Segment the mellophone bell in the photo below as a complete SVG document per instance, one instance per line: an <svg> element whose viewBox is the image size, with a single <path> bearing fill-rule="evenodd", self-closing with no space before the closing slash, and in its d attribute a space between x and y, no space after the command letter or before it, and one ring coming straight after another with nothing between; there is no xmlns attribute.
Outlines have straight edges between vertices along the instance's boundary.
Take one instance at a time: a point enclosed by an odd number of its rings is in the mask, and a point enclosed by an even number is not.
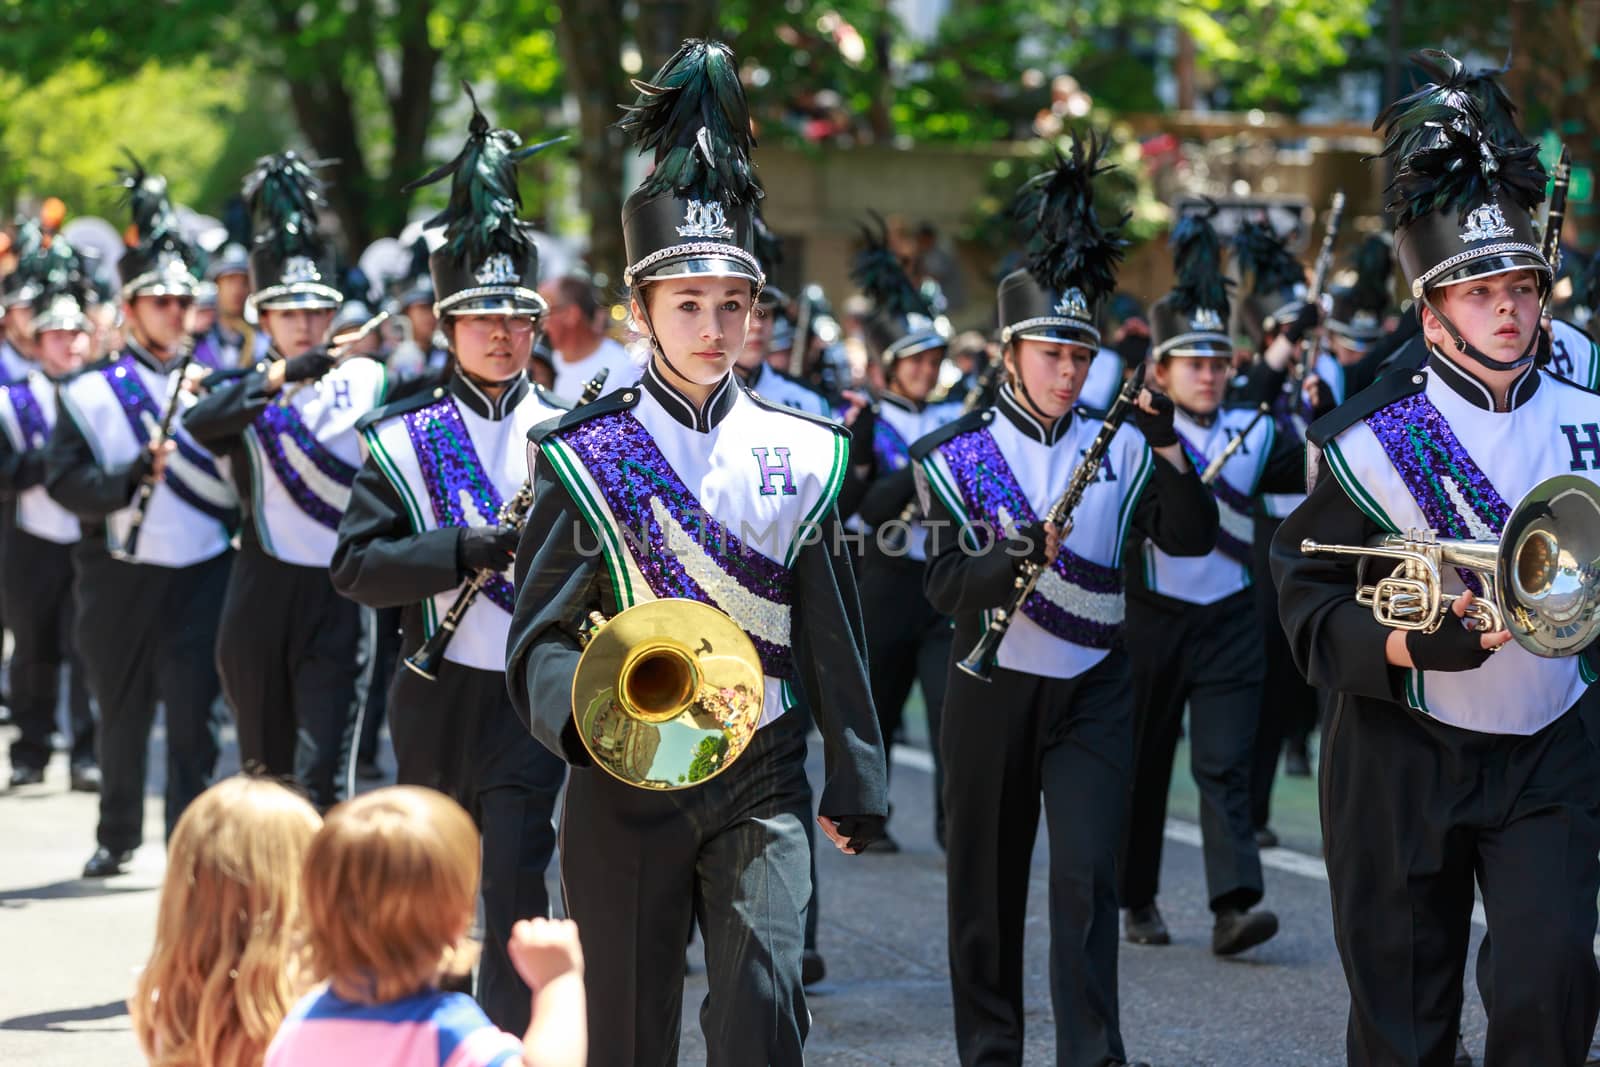
<svg viewBox="0 0 1600 1067"><path fill-rule="evenodd" d="M450 180L450 203L429 225L443 227L444 241L429 257L437 311L452 357L442 384L375 410L358 422L365 454L340 525L330 573L342 593L373 608L402 607L402 654L427 668L396 670L389 693L390 728L400 782L434 787L458 799L483 831L484 956L478 974L478 999L497 1026L518 1033L527 1026L530 997L504 951L515 920L550 913L544 875L555 845L552 815L564 774L562 763L531 739L508 700L503 669L512 598L510 567L527 490L526 441L530 428L565 411L566 405L530 383L525 370L546 304L537 294L538 252L515 198L493 190L516 190L516 163L529 152L516 133L492 127L475 103L464 148L456 158L423 180Z"/></svg>
<svg viewBox="0 0 1600 1067"><path fill-rule="evenodd" d="M1455 1051L1475 896L1480 896L1488 927L1476 974L1489 1022L1483 1062L1582 1063L1600 1010L1600 977L1593 955L1600 859L1600 688L1596 688L1596 560L1600 553L1600 478L1586 446L1600 415L1600 398L1537 366L1541 316L1552 282L1535 221L1548 179L1493 72L1470 71L1442 52L1414 56L1427 82L1379 116L1392 180L1386 206L1396 228L1395 257L1420 315L1427 360L1388 373L1311 426L1313 488L1273 537L1271 560L1281 618L1297 663L1311 684L1332 691L1319 775L1335 937L1352 992L1347 1049L1352 1064L1384 1061L1399 1047L1412 1062L1451 1062Z"/></svg>

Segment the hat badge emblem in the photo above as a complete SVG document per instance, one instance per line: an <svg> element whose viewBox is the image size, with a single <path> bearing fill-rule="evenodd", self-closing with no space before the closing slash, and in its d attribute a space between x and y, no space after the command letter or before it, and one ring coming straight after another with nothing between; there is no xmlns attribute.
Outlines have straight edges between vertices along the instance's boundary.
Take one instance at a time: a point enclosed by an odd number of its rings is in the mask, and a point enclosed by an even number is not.
<svg viewBox="0 0 1600 1067"><path fill-rule="evenodd" d="M1216 310L1211 308L1200 308L1194 312L1191 318L1191 328L1196 331L1209 332L1220 332L1223 328L1222 318Z"/></svg>
<svg viewBox="0 0 1600 1067"><path fill-rule="evenodd" d="M1090 316L1087 301L1081 289L1072 286L1064 291L1054 308L1056 314L1064 317L1082 320L1088 320Z"/></svg>
<svg viewBox="0 0 1600 1067"><path fill-rule="evenodd" d="M282 282L286 284L301 284L321 281L320 272L312 259L306 256L291 256L286 259L284 265L281 277Z"/></svg>
<svg viewBox="0 0 1600 1067"><path fill-rule="evenodd" d="M497 253L484 261L474 275L476 281L481 285L513 284L519 281L519 276L511 257L505 253Z"/></svg>
<svg viewBox="0 0 1600 1067"><path fill-rule="evenodd" d="M1466 243L1512 236L1514 232L1512 228L1506 221L1498 202L1491 201L1480 206L1468 214L1465 227L1459 235L1461 240Z"/></svg>
<svg viewBox="0 0 1600 1067"><path fill-rule="evenodd" d="M722 203L715 201L689 200L686 205L684 224L676 228L679 237L692 238L729 239L735 235L734 228L727 224Z"/></svg>

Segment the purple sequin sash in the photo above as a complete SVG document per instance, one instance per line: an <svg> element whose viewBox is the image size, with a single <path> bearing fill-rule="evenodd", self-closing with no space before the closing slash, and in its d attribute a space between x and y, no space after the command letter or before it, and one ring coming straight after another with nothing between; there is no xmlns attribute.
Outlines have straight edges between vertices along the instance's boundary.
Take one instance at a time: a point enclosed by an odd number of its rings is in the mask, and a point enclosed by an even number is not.
<svg viewBox="0 0 1600 1067"><path fill-rule="evenodd" d="M1002 510L1018 528L1039 521L991 433L985 427L958 435L939 447L951 472L981 546L991 541L994 531L1001 528L1000 515ZM1035 591L1025 602L1021 611L1053 636L1090 648L1110 648L1120 633L1122 626L1082 617ZM1091 594L1120 594L1124 586L1120 570L1089 561L1062 546L1052 569L1068 583Z"/></svg>
<svg viewBox="0 0 1600 1067"><path fill-rule="evenodd" d="M654 513L651 501L659 501L682 529L690 532L721 572L749 593L788 612L791 602L792 576L790 569L745 545L734 533L710 515L670 465L643 425L628 411L592 418L561 434L561 440L571 448L597 485L620 526L624 541L656 598L692 598L725 610L713 594L688 574ZM795 676L792 649L749 633L768 676L787 680Z"/></svg>
<svg viewBox="0 0 1600 1067"><path fill-rule="evenodd" d="M401 416L415 453L438 529L476 525L468 516L462 501L464 493L483 521L494 522L504 502L479 458L467 427L453 399L447 397L435 403ZM514 608L514 592L511 583L501 574L494 574L483 584L482 593L508 613Z"/></svg>
<svg viewBox="0 0 1600 1067"><path fill-rule="evenodd" d="M150 443L150 437L145 416L149 416L159 424L164 412L147 390L137 370L137 362L131 353L100 370L112 391L141 449ZM234 517L232 509L214 504L187 484L169 466L163 480L177 497L196 510L220 522L230 523ZM220 479L220 475L211 456L181 433L174 432L170 437L178 454L209 477Z"/></svg>
<svg viewBox="0 0 1600 1067"><path fill-rule="evenodd" d="M43 447L50 435L51 428L37 399L25 378L5 387L23 439L22 450L36 450Z"/></svg>
<svg viewBox="0 0 1600 1067"><path fill-rule="evenodd" d="M1499 536L1511 509L1466 450L1445 419L1424 393L1419 392L1390 404L1365 419L1432 529L1443 539L1470 539L1475 537L1457 500L1469 508L1473 517L1494 535ZM1457 568L1466 586L1481 595L1481 583L1471 571ZM1448 477L1458 494L1454 500L1442 482Z"/></svg>
<svg viewBox="0 0 1600 1067"><path fill-rule="evenodd" d="M1208 487L1217 503L1242 517L1245 523L1254 526L1254 507L1252 498L1227 482L1220 474ZM1252 545L1230 534L1225 526L1219 528L1216 549L1235 561L1249 566L1253 564L1253 554ZM1186 437L1179 433L1180 442L1191 464L1198 471L1203 471L1210 465L1210 459ZM1231 431L1227 438L1231 442Z"/></svg>
<svg viewBox="0 0 1600 1067"><path fill-rule="evenodd" d="M898 471L903 469L910 463L910 453L908 444L893 426L880 417L874 420L874 436L873 445L875 458L881 471Z"/></svg>
<svg viewBox="0 0 1600 1067"><path fill-rule="evenodd" d="M337 529L345 503L327 501L318 494L289 460L285 440L291 441L322 475L347 489L352 487L358 469L327 449L306 424L299 411L290 404L269 403L256 418L257 439L268 462L296 505L309 517L326 528Z"/></svg>

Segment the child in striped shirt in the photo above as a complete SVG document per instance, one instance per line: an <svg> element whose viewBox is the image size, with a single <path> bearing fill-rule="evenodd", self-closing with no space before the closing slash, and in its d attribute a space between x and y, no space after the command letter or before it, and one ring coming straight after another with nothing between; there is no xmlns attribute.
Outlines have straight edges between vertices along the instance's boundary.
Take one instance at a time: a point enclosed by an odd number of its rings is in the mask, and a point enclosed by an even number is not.
<svg viewBox="0 0 1600 1067"><path fill-rule="evenodd" d="M524 1063L538 1067L582 1067L587 1053L582 956L574 923L537 919L517 923L509 947L510 958L533 993L531 1024L522 1039L496 1028L471 998L439 990L439 979L471 968L465 940L474 914L479 866L479 838L468 814L445 795L415 786L377 790L333 808L311 846L303 875L303 897L314 976L323 984L302 999L286 1017L267 1053L264 1067L311 1067L359 1063L367 1067L499 1067Z"/></svg>

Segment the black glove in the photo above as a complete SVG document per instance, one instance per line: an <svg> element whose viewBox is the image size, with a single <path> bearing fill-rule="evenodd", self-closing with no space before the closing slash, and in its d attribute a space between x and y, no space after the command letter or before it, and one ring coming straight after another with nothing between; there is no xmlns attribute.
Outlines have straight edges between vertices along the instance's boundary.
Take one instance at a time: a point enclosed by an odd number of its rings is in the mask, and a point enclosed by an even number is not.
<svg viewBox="0 0 1600 1067"><path fill-rule="evenodd" d="M1336 400L1329 384L1319 378L1310 384L1308 403L1311 417L1315 419L1332 410L1336 407Z"/></svg>
<svg viewBox="0 0 1600 1067"><path fill-rule="evenodd" d="M285 362L284 383L290 383L320 378L331 369L336 359L330 355L325 347L317 346Z"/></svg>
<svg viewBox="0 0 1600 1067"><path fill-rule="evenodd" d="M835 817L830 816L839 834L847 839L848 846L858 853L872 844L885 838L886 817L877 815L848 815Z"/></svg>
<svg viewBox="0 0 1600 1067"><path fill-rule="evenodd" d="M1151 392L1155 414L1147 413L1142 406L1134 406L1132 415L1134 423L1152 449L1162 448L1179 443L1174 424L1175 409L1172 400L1164 394Z"/></svg>
<svg viewBox="0 0 1600 1067"><path fill-rule="evenodd" d="M476 526L462 528L458 541L458 565L465 574L485 569L500 571L512 562L520 536L519 531L512 527L488 526Z"/></svg>
<svg viewBox="0 0 1600 1067"><path fill-rule="evenodd" d="M1046 560L1047 536L1043 522L1035 522L1017 528L1013 537L1009 539L1014 547L1014 551L1020 551L1024 543L1023 538L1030 539L1032 543L1027 555L1012 556L1018 565L1030 562L1042 566Z"/></svg>
<svg viewBox="0 0 1600 1067"><path fill-rule="evenodd" d="M1295 318L1284 326L1283 333L1286 339L1292 343L1299 343L1310 332L1317 327L1320 317L1320 308L1314 303L1308 301L1303 304Z"/></svg>
<svg viewBox="0 0 1600 1067"><path fill-rule="evenodd" d="M849 427L850 439L848 454L848 464L853 467L870 465L874 459L874 440L876 415L871 402L860 410Z"/></svg>
<svg viewBox="0 0 1600 1067"><path fill-rule="evenodd" d="M1406 647L1416 669L1427 671L1453 672L1473 670L1482 665L1494 650L1482 648L1480 632L1467 629L1452 612L1432 634L1410 630L1405 638Z"/></svg>

